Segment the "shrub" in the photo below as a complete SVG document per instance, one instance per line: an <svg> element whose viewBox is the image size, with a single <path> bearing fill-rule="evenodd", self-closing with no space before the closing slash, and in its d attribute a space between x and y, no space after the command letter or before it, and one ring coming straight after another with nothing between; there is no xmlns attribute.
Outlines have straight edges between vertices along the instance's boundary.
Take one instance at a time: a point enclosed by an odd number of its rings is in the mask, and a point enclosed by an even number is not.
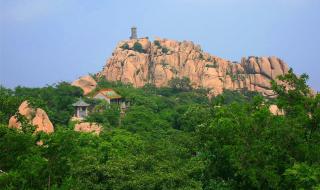
<svg viewBox="0 0 320 190"><path fill-rule="evenodd" d="M133 48L133 50L138 52L141 53L145 53L145 52L142 46L139 42L135 42Z"/></svg>
<svg viewBox="0 0 320 190"><path fill-rule="evenodd" d="M155 40L154 43L156 46L161 47L161 45L159 41L157 40Z"/></svg>
<svg viewBox="0 0 320 190"><path fill-rule="evenodd" d="M213 64L211 65L212 64L207 64L206 67L211 68L216 68L217 66Z"/></svg>
<svg viewBox="0 0 320 190"><path fill-rule="evenodd" d="M169 49L165 47L162 47L162 53L164 53L165 54L169 52Z"/></svg>
<svg viewBox="0 0 320 190"><path fill-rule="evenodd" d="M182 79L178 78L174 78L169 81L168 83L170 88L171 88L177 91L188 91L192 89L192 87L190 83L190 79L187 77L183 77Z"/></svg>
<svg viewBox="0 0 320 190"><path fill-rule="evenodd" d="M122 49L126 49L129 50L130 49L128 44L126 43L121 46Z"/></svg>
<svg viewBox="0 0 320 190"><path fill-rule="evenodd" d="M162 60L160 64L163 66L161 67L167 67L169 64L163 60Z"/></svg>

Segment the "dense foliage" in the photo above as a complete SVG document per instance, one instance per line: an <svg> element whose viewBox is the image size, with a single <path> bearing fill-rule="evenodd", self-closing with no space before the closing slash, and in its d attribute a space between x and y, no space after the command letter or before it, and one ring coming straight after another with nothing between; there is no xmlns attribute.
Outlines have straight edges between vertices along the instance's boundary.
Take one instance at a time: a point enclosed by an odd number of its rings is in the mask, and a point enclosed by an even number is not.
<svg viewBox="0 0 320 190"><path fill-rule="evenodd" d="M139 42L135 42L133 46L133 50L138 52L141 53L145 53L145 51L142 46Z"/></svg>
<svg viewBox="0 0 320 190"><path fill-rule="evenodd" d="M73 113L72 105L82 94L81 90L66 83L40 88L30 88L18 87L13 90L0 87L0 188L5 189L204 189L208 190L217 189L320 189L320 95L312 95L306 83L307 76L296 77L291 70L288 75L279 78L284 82L280 85L273 82L273 89L279 96L273 100L265 99L256 93L244 91L240 92L226 91L222 94L209 100L205 89L192 89L187 78L171 80L169 88L160 88L150 85L137 89L121 83L113 83L100 79L96 90L104 88L112 88L124 97L131 107L122 116L117 106L109 106L104 102L86 98L86 101L95 106L86 121L101 123L105 129L99 136L92 134L75 132L69 119ZM45 109L55 126L55 132L49 135L41 133L35 134L31 131L11 129L7 127L8 120L16 111L21 102L27 98L33 105ZM268 108L270 103L275 103L287 113L281 116L271 114ZM40 146L36 144L40 139L44 144ZM29 127L27 123L23 123L23 128Z"/></svg>
<svg viewBox="0 0 320 190"><path fill-rule="evenodd" d="M141 43L137 42L136 41L133 45L133 46L131 49L128 43L124 43L121 47L122 49L127 50L131 50L141 53L146 53L146 52L143 47Z"/></svg>

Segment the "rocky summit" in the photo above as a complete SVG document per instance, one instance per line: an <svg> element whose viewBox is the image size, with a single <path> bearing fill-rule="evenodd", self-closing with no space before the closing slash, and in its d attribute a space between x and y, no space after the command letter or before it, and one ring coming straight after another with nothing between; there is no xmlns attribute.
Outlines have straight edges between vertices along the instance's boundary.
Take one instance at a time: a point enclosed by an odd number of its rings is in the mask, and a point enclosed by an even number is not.
<svg viewBox="0 0 320 190"><path fill-rule="evenodd" d="M266 96L273 96L273 92L271 89L270 81L274 79L278 76L288 72L288 68L287 64L277 57L257 57L253 56L242 58L240 62L233 62L210 54L203 51L200 46L188 41L179 41L164 39L158 39L151 41L147 38L141 38L139 39L133 39L122 41L118 44L112 55L108 60L104 68L98 75L104 77L110 81L120 81L126 83L131 83L136 87L141 87L148 83L152 83L158 87L166 86L171 79L187 77L190 79L191 83L194 88L205 88L210 90L210 93L216 95L222 93L224 89L235 90L246 89L252 91L257 91Z"/></svg>

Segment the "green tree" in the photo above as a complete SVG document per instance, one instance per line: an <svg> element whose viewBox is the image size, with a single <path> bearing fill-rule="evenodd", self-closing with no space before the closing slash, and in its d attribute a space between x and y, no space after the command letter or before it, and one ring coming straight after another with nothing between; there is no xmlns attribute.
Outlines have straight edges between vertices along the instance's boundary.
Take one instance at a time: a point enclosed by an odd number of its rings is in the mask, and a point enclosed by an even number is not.
<svg viewBox="0 0 320 190"><path fill-rule="evenodd" d="M171 79L168 83L169 87L175 90L176 91L188 91L192 89L192 87L190 83L190 79L186 77L182 77L184 78L179 79L181 78L175 78Z"/></svg>
<svg viewBox="0 0 320 190"><path fill-rule="evenodd" d="M139 42L135 42L133 46L133 50L138 52L141 53L145 53L145 51L142 46Z"/></svg>
<svg viewBox="0 0 320 190"><path fill-rule="evenodd" d="M292 167L287 169L284 173L286 182L290 188L291 189L319 189L320 187L320 165L313 165L311 166L307 164L303 163L295 163Z"/></svg>
<svg viewBox="0 0 320 190"><path fill-rule="evenodd" d="M130 49L128 43L124 43L121 47L123 49L128 49L126 50Z"/></svg>
<svg viewBox="0 0 320 190"><path fill-rule="evenodd" d="M205 108L202 106L190 106L184 114L180 115L180 116L178 119L179 127L177 128L191 132L194 131L197 127L197 126L202 124L209 120L210 120L210 110Z"/></svg>
<svg viewBox="0 0 320 190"><path fill-rule="evenodd" d="M107 102L103 101L101 103L95 106L94 110L86 117L86 121L91 122L96 122L102 124L106 126L111 126L115 127L119 126L120 118L120 112L119 105L109 105Z"/></svg>
<svg viewBox="0 0 320 190"><path fill-rule="evenodd" d="M302 123L305 128L307 129L311 136L313 132L320 129L320 94L312 94L311 89L306 83L309 77L305 73L298 77L294 74L291 68L288 73L282 76L277 77L282 83L278 83L272 80L272 88L278 96L276 103L277 103L278 107L284 110L286 115L291 118L293 122L297 122Z"/></svg>
<svg viewBox="0 0 320 190"><path fill-rule="evenodd" d="M18 109L18 108L23 100L18 96L16 96L14 95L14 91L11 90L0 86L0 123L8 123L10 117L14 115Z"/></svg>

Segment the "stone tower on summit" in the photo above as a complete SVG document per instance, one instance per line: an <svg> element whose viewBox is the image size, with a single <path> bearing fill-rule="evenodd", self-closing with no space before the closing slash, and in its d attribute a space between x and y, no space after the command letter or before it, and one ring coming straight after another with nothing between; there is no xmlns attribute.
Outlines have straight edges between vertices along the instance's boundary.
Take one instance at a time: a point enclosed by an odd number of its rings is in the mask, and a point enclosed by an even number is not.
<svg viewBox="0 0 320 190"><path fill-rule="evenodd" d="M131 34L130 39L137 39L137 29L134 25L131 29Z"/></svg>

